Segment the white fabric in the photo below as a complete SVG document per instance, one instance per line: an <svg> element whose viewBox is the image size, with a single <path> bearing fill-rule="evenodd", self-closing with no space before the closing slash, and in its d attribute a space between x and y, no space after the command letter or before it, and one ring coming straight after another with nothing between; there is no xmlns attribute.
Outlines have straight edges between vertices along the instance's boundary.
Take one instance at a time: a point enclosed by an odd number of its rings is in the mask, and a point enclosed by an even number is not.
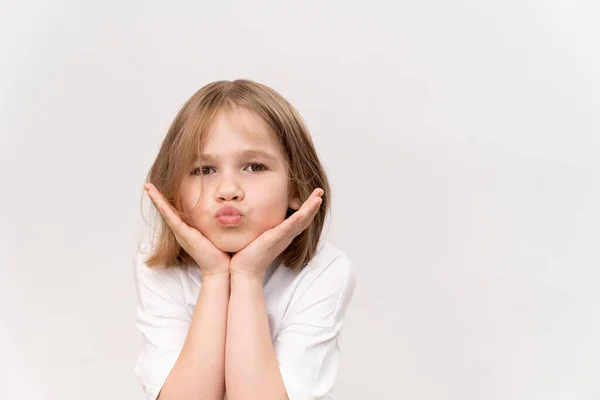
<svg viewBox="0 0 600 400"><path fill-rule="evenodd" d="M356 277L353 265L343 252L330 243L321 241L315 256L301 272L292 271L280 263L272 263L265 276L264 291L272 341L284 383L290 400L303 400L332 399L332 388L338 372L340 352L338 342L344 318L356 284ZM143 337L143 346L135 364L135 372L148 399L155 400L174 364L184 343L201 286L202 278L199 268L148 268L144 261L151 247L146 243L134 257L134 275L138 299L137 312L137 326Z"/></svg>

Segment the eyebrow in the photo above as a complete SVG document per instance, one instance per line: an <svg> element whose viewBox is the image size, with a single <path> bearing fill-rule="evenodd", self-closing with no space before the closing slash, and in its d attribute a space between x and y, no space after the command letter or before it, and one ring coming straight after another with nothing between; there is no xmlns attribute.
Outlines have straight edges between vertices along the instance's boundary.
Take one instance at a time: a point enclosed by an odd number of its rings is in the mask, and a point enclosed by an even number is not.
<svg viewBox="0 0 600 400"><path fill-rule="evenodd" d="M246 150L240 151L233 153L234 157L245 158L260 157L268 159L272 161L277 161L277 157L269 152L263 150L257 149L250 149ZM196 159L204 161L211 162L219 158L212 154L202 154Z"/></svg>

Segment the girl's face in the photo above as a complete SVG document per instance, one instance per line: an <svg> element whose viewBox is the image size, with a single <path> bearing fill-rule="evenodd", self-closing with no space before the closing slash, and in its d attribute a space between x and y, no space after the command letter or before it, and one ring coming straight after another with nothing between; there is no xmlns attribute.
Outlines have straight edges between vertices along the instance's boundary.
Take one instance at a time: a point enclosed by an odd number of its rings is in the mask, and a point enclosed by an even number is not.
<svg viewBox="0 0 600 400"><path fill-rule="evenodd" d="M292 197L288 190L288 179L285 160L273 132L265 122L251 111L239 107L232 110L220 112L214 122L212 132L205 142L202 157L196 161L185 180L182 191L185 210L189 211L200 201L190 218L192 225L198 230L222 251L233 253L241 250L261 234L284 221L288 207L296 210L300 209L301 201ZM231 206L239 210L240 217L218 217L224 206ZM204 181L204 193L202 193L202 181Z"/></svg>

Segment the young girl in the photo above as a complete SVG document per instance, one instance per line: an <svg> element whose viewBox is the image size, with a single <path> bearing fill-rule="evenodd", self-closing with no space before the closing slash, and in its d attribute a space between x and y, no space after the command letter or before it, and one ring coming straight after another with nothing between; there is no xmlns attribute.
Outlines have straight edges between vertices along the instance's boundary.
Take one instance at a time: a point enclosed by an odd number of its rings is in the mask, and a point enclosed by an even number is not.
<svg viewBox="0 0 600 400"><path fill-rule="evenodd" d="M134 368L148 399L253 400L285 399L296 400L332 399L332 389L338 372L340 352L338 341L347 309L355 288L355 272L347 256L333 245L320 239L330 200L329 184L307 129L297 111L279 94L269 87L247 80L213 82L203 87L186 102L171 125L143 187L159 212L160 226L151 239L141 243L134 262L134 274L137 292L137 325L143 337L143 346Z"/></svg>

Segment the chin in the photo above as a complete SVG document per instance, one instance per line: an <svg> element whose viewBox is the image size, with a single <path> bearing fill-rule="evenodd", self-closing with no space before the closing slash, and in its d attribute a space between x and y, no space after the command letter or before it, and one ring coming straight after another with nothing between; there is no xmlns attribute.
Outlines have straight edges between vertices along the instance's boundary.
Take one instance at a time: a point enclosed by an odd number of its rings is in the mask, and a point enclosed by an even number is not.
<svg viewBox="0 0 600 400"><path fill-rule="evenodd" d="M237 237L233 235L224 234L223 236L217 237L212 240L213 244L222 251L230 253L235 253L241 250L247 246L254 239L247 237L243 236Z"/></svg>

